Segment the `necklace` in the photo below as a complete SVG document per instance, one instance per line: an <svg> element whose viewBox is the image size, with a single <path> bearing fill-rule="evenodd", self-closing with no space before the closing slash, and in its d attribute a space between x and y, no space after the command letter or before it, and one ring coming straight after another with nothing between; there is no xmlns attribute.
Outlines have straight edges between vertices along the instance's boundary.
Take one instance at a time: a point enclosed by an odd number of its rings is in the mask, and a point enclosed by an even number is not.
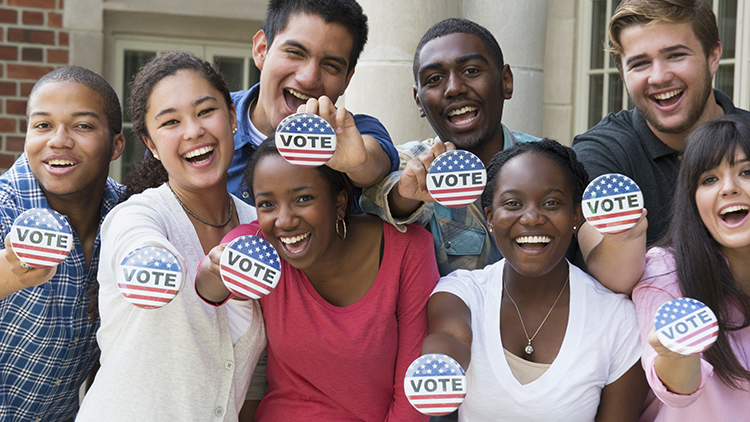
<svg viewBox="0 0 750 422"><path fill-rule="evenodd" d="M169 183L167 183L170 190L179 204L180 204L184 211L194 218L207 225L214 227L223 227L227 225L231 219L233 212L233 202L230 195L229 200L229 214L227 218L224 222L218 224L212 223L208 221L201 218L188 209L186 205L182 202L174 191Z"/></svg>
<svg viewBox="0 0 750 422"><path fill-rule="evenodd" d="M508 297L513 304L516 309L525 335L528 341L528 343L524 350L526 354L530 355L535 351L531 343L538 333L550 315L552 311L558 302L567 285L569 281L569 275L564 285L557 298L550 309L533 336L529 337L519 309L516 303L511 296L505 282L505 272L503 275L503 288Z"/></svg>

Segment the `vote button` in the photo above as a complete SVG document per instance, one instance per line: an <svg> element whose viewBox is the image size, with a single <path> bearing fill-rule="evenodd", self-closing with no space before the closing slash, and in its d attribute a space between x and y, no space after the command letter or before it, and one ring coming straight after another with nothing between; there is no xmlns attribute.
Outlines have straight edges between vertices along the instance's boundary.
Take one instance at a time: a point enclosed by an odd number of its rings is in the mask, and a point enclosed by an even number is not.
<svg viewBox="0 0 750 422"><path fill-rule="evenodd" d="M612 173L602 175L594 179L584 191L582 201L583 214L589 224L601 233L606 234L615 234L624 232L636 225L643 213L644 203L643 196L639 187L633 180L621 174Z"/></svg>
<svg viewBox="0 0 750 422"><path fill-rule="evenodd" d="M682 297L670 300L663 304L657 311L654 317L654 328L660 342L671 351L684 355L698 354L706 350L716 341L719 331L717 318L711 309L701 302L695 299Z"/></svg>
<svg viewBox="0 0 750 422"><path fill-rule="evenodd" d="M444 153L437 157L428 168L427 179L427 188L434 199L439 203L448 207L456 208L468 205L480 197L485 187L487 180L485 167L479 158L471 152L463 150L452 150Z"/></svg>
<svg viewBox="0 0 750 422"><path fill-rule="evenodd" d="M24 212L16 218L11 228L10 237L11 247L20 261L30 267L37 268L47 268L56 266L65 259L74 246L74 240L71 228L66 218L58 212L50 209L34 208Z"/></svg>
<svg viewBox="0 0 750 422"><path fill-rule="evenodd" d="M121 263L117 277L118 286L125 299L136 306L146 309L160 308L173 300L179 292L183 284L184 278L183 271L176 257L169 251L163 248L154 246L145 246L134 250L125 257Z"/></svg>
<svg viewBox="0 0 750 422"><path fill-rule="evenodd" d="M282 157L292 164L303 167L317 167L326 163L335 153L337 140L335 132L331 125L324 119L317 115L309 113L295 113L282 120L275 131L275 144Z"/></svg>
<svg viewBox="0 0 750 422"><path fill-rule="evenodd" d="M247 299L259 299L269 294L279 282L281 274L281 264L276 250L269 242L262 238L248 235L238 237L228 244L222 254L220 262L220 275L225 286L236 296Z"/></svg>
<svg viewBox="0 0 750 422"><path fill-rule="evenodd" d="M408 400L419 412L432 416L439 416L448 414L454 411L463 403L467 390L465 372L458 362L444 354L427 354L416 359L407 369L404 381L404 390Z"/></svg>

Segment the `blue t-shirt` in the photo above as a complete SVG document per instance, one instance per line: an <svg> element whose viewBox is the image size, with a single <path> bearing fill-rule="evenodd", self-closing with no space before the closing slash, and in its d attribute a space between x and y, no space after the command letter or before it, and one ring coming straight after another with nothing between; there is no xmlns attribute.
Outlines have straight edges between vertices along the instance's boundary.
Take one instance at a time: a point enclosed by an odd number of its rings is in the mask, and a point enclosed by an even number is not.
<svg viewBox="0 0 750 422"><path fill-rule="evenodd" d="M229 169L228 190L236 196L252 205L252 199L243 183L243 174L246 164L257 146L267 138L252 125L249 118L249 109L259 96L260 86L257 84L249 90L233 92L231 96L236 109L238 126L238 130L234 137L235 147L234 155ZM376 118L362 114L353 116L355 124L362 135L368 135L374 137L380 144L389 157L392 165L390 171L398 170L399 161L398 154L386 129Z"/></svg>

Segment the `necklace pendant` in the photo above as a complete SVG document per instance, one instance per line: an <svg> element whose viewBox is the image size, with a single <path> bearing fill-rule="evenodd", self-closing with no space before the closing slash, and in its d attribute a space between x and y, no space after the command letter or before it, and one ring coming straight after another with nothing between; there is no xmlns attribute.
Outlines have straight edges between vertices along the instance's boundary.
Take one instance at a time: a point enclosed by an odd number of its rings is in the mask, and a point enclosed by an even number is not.
<svg viewBox="0 0 750 422"><path fill-rule="evenodd" d="M530 342L529 343L525 348L524 350L526 354L531 355L534 351L534 349Z"/></svg>

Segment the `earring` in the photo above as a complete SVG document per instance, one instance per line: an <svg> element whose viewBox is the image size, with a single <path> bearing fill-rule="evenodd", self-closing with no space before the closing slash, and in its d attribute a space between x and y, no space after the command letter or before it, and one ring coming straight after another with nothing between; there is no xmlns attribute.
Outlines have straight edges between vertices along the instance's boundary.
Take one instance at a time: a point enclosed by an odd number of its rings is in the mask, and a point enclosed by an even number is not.
<svg viewBox="0 0 750 422"><path fill-rule="evenodd" d="M578 227L575 225L573 225L573 231L576 231Z"/></svg>
<svg viewBox="0 0 750 422"><path fill-rule="evenodd" d="M492 226L489 226L488 229L489 233L493 233L493 229Z"/></svg>
<svg viewBox="0 0 750 422"><path fill-rule="evenodd" d="M157 160L159 160L159 158L158 154L152 151L152 153L153 157Z"/></svg>
<svg viewBox="0 0 750 422"><path fill-rule="evenodd" d="M237 133L238 129L237 127L234 127L232 133L235 134Z"/></svg>
<svg viewBox="0 0 750 422"><path fill-rule="evenodd" d="M347 232L346 224L344 219L342 218L341 220L337 219L337 221L335 225L336 232L339 238L343 240L346 238ZM339 228L339 222L341 222L343 227L343 236Z"/></svg>

